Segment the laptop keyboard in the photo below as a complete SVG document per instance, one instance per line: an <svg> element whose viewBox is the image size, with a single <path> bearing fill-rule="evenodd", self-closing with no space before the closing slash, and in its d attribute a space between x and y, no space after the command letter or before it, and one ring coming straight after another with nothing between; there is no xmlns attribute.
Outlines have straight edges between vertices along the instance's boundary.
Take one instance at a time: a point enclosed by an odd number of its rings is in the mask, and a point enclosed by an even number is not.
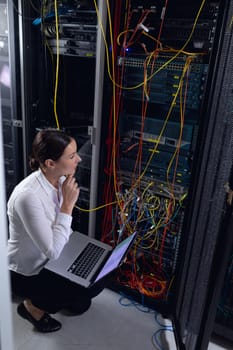
<svg viewBox="0 0 233 350"><path fill-rule="evenodd" d="M85 278L89 275L90 271L92 270L96 263L104 252L106 250L102 247L97 246L94 244L89 242L80 255L79 255L68 269L68 272L70 272L80 277Z"/></svg>

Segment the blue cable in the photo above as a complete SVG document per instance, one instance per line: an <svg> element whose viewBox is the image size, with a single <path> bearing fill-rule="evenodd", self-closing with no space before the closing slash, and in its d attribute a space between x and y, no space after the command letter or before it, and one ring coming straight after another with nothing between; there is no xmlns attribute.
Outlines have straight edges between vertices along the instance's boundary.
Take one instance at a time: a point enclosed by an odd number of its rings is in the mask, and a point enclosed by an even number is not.
<svg viewBox="0 0 233 350"><path fill-rule="evenodd" d="M136 302L128 296L122 293L120 293L121 295L120 299L119 297L119 302L122 306L126 307L133 306L140 311L145 313L149 313L152 312L150 308L143 305L145 304L141 303L143 304L140 304ZM128 300L128 303L124 302L124 299ZM142 300L144 303L144 296L142 296Z"/></svg>
<svg viewBox="0 0 233 350"><path fill-rule="evenodd" d="M157 338L158 334L162 332L163 331L169 331L173 332L173 330L172 329L162 328L160 329L159 329L153 334L152 339L152 344L155 345L157 345L155 346L159 349L157 350L165 350L160 343ZM155 341L155 344L154 343Z"/></svg>
<svg viewBox="0 0 233 350"><path fill-rule="evenodd" d="M158 319L159 314L155 312L155 320L158 325L162 328L165 329L165 328L169 330L173 330L172 326L166 326L166 325L161 323Z"/></svg>
<svg viewBox="0 0 233 350"><path fill-rule="evenodd" d="M140 311L145 313L149 313L154 312L155 320L156 322L161 328L154 332L154 333L152 336L152 343L155 348L156 345L157 350L164 350L159 341L157 338L158 334L159 334L163 331L168 331L173 332L173 327L171 326L167 326L158 321L158 316L159 314L153 310L152 311L149 307L145 307L143 303L142 304L142 305L134 301L133 299L121 292L120 294L121 296L119 299L119 304L120 302L121 306L127 307L132 306L136 307L136 309ZM142 302L144 302L144 297L142 294ZM124 300L127 300L127 302L124 302ZM144 309L140 308L143 307Z"/></svg>

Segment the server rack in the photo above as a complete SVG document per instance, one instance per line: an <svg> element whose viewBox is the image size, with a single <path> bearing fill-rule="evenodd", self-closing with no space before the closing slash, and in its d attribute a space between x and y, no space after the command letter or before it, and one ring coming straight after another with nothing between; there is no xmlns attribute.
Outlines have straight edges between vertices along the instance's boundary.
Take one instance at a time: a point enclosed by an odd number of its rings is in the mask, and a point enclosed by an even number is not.
<svg viewBox="0 0 233 350"><path fill-rule="evenodd" d="M73 228L89 235L94 235L95 219L95 212L89 211L89 206L96 207L97 180L98 174L96 170L98 166L100 136L102 92L101 83L103 76L99 62L104 63L103 45L94 4L92 1L58 1L54 4L50 1L36 4L26 3L19 1L18 9L21 14L20 21L20 59L22 81L21 88L24 101L22 103L23 127L25 157L29 154L32 140L37 130L46 127L54 127L65 131L77 140L79 152L82 159L77 175L77 179L81 187L81 192L77 206L82 209L74 211ZM103 29L104 27L105 8L100 1L98 9L99 14L103 20ZM26 164L25 171L29 171ZM23 162L27 164L26 157Z"/></svg>
<svg viewBox="0 0 233 350"><path fill-rule="evenodd" d="M17 50L17 32L15 29L17 26L17 17L14 12L12 4L2 0L0 3L0 64L1 84L0 82L1 96L2 122L4 144L6 187L6 197L8 197L19 178L23 176L20 165L22 161L22 157L21 150L18 149L18 145L22 139L20 126L21 126L20 114L18 112L17 106L20 102L20 98L17 94L17 80L19 77L19 73L15 61L15 57Z"/></svg>
<svg viewBox="0 0 233 350"><path fill-rule="evenodd" d="M117 201L117 206L106 210L102 218L102 230L106 242L115 241L125 234L137 230L141 233L140 241L127 262L112 280L112 287L133 296L138 300L154 306L164 314L170 314L176 324L178 348L205 349L213 326L222 280L227 262L222 256L229 256L229 249L223 249L219 237L224 240L224 244L231 247L230 222L231 210L226 203L226 185L229 180L232 157L232 111L231 24L231 2L196 2L187 6L182 0L169 5L164 19L162 15L165 2L147 1L133 1L113 5L114 21L113 41L119 45L115 50L115 54L111 80L116 79L108 97L113 96L109 115L113 115L107 140L113 147L104 147L107 153L105 167L106 175L103 182L106 187L104 202ZM188 69L189 81L187 90L177 97L178 83L188 55L187 51L197 54ZM185 103L185 122L176 112L182 98ZM162 213L166 211L165 220L155 213L156 209ZM178 149L179 155L176 163L173 148ZM156 37L152 56L151 42ZM185 53L176 55L176 47ZM159 25L164 20L162 31ZM222 327L222 335L227 334ZM182 137L179 133L182 127Z"/></svg>
<svg viewBox="0 0 233 350"><path fill-rule="evenodd" d="M113 134L111 128L108 137L114 139L113 144L114 152L119 155L119 163L112 161L112 183L118 183L114 190L121 195L117 198L119 209L115 219L119 222L112 229L111 212L107 208L102 230L107 241L123 229L142 231L144 244L138 247L142 260L147 256L144 262L137 258L138 265L138 288L142 274L155 289L154 293L148 287L148 294L143 286L146 296L152 296L161 303L167 304L168 293L176 267L183 222L185 216L186 198L190 184L198 133L200 126L201 107L204 93L218 8L216 4L208 3L196 27L192 27L200 4L187 9L182 1L166 7L167 14L161 21L161 13L165 10L163 2L150 1L146 2L130 2L129 14L122 25L120 16L116 25L115 42L123 42L116 54L116 85L115 91L111 91L116 107L112 112L115 119L112 123L117 123L117 134ZM134 272L129 264L129 270L123 271L123 280L128 275L130 279L119 283L127 287L134 284ZM106 202L113 202L110 191L106 184ZM155 266L158 270L158 280L150 278ZM119 5L112 13L124 12L125 4L121 9ZM182 88L184 76L188 77L188 86ZM181 111L180 104L184 104L185 112ZM133 215L132 225L128 220ZM103 181L109 184L108 178ZM147 265L145 272L143 265ZM182 32L180 28L185 25ZM189 36L193 29L192 37ZM112 148L109 152L111 157Z"/></svg>
<svg viewBox="0 0 233 350"><path fill-rule="evenodd" d="M225 185L230 177L232 146L231 108L232 88L231 1L200 1L187 8L184 1L178 1L172 7L164 1L143 1L101 2L97 5L95 1L58 1L57 15L51 1L44 2L41 8L19 1L20 25L21 90L24 97L22 101L22 126L25 151L29 151L31 139L36 129L48 126L57 126L54 117L58 113L61 127L78 139L83 163L78 179L83 186L79 206L85 210L74 213L76 228L85 233L92 231L95 224L95 212L92 208L103 203L107 206L118 219L118 225L102 226L104 212L97 216L96 236L103 232L102 240L109 240L109 232L113 233L111 240L112 245L127 232L121 229L125 216L116 216L117 210L109 205L111 197L104 197L97 190L98 186L102 189L108 183L112 184L108 193L114 195L113 202L117 202L122 215L122 203L132 202L137 209L138 194L135 201L129 198L135 158L137 154L133 141L150 155L159 154L157 163L150 162L141 155L136 167L139 175L146 167L145 183L141 182L143 196L148 189L147 204L151 204L152 193L158 198L164 213L171 211L173 215L168 217L169 231L162 239L163 243L162 254L152 262L164 268L161 282L168 281L165 294L158 289L161 298L154 298L154 290L148 294L148 288L153 278L142 289L123 286L123 290L172 318L174 323L178 349L205 349L212 331L218 299L222 283L221 277L226 269L229 252L224 251L226 258L220 259L222 252L219 237L230 247L231 238L228 232L231 215L231 206L227 206ZM181 103L187 112L185 122L179 121L183 125L181 138L178 124L179 114L176 106L163 134L163 116L170 102ZM180 78L174 81L173 69L178 69L179 74L189 73L191 78L189 94L178 95ZM122 51L125 28L134 35L131 41L134 53L129 50L125 56ZM170 50L157 56L149 56L153 48L163 46L165 41L169 48L182 48L177 56ZM138 113L140 94L144 94L144 108L150 115L144 122L144 130ZM143 264L145 249L153 243L150 234L145 246L141 246L136 255L140 269ZM136 16L132 28L128 28L124 13L131 9ZM149 60L145 63L151 79L145 79L141 69L148 54ZM133 87L137 80L143 91L122 89L123 84ZM115 276L111 287L122 290L122 280ZM113 155L112 169L117 170L121 183L116 183L110 167ZM180 158L174 164L171 160L178 145ZM165 167L169 168L167 183L172 183L172 187L164 186ZM156 200L148 210L150 219L158 204ZM55 63L59 58L59 80L56 79ZM105 84L103 86L104 50L106 58ZM186 49L195 54L193 59L186 61L187 55ZM105 35L105 20L107 12L109 33ZM162 75L153 77L155 64ZM99 162L100 139L105 140L102 144L102 156ZM100 168L100 182L95 181L95 176ZM164 21L164 30L159 34L160 24ZM123 79L120 84L114 84L120 75ZM169 202L171 189L173 193L173 203ZM111 100L115 92L118 96L117 105L115 99ZM113 133L107 134L108 122ZM55 82L58 88L55 102ZM139 32L132 31L140 24ZM127 222L128 232L133 228ZM135 228L143 234L140 225ZM111 26L111 17L114 23L114 31ZM147 23L148 15L153 25ZM114 47L119 40L119 50ZM117 118L116 107L119 113L119 124ZM162 216L154 223L162 222ZM132 266L136 261L130 257ZM147 33L147 29L152 30L152 35ZM154 115L154 104L158 115ZM166 248L173 254L168 256ZM218 284L213 283L217 275ZM142 32L145 38L141 42ZM98 145L95 151L92 145ZM166 15L161 17L166 8ZM136 215L141 215L136 208ZM123 270L122 276L127 275ZM219 146L219 139L223 140ZM153 147L159 145L158 150Z"/></svg>

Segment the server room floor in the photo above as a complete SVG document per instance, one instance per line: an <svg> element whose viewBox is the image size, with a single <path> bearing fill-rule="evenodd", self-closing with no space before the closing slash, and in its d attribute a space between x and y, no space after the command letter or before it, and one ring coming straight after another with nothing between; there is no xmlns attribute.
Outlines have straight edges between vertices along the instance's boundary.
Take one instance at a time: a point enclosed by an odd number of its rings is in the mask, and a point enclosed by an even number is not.
<svg viewBox="0 0 233 350"><path fill-rule="evenodd" d="M93 300L91 308L84 314L80 316L68 316L61 313L56 314L56 318L61 321L63 326L61 330L57 332L46 334L42 334L35 331L29 322L19 317L16 311L17 305L15 301L12 304L14 341L16 350L95 350L126 350L130 349L139 350L145 349L170 350L176 350L174 335L171 328L171 324L170 320L164 320L152 310L144 307L109 289L106 289ZM211 343L207 350L213 350L230 349L230 348L218 346L217 344Z"/></svg>

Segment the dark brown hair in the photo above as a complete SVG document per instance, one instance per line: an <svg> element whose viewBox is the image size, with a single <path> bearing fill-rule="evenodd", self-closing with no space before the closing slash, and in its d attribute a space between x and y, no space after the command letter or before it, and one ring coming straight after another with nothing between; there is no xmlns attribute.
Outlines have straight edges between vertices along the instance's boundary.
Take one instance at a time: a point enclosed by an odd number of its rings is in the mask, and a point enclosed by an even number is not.
<svg viewBox="0 0 233 350"><path fill-rule="evenodd" d="M72 138L61 131L56 129L48 128L49 129L44 129L38 132L35 137L32 146L32 153L29 160L29 163L32 170L36 170L42 165L43 165L46 159L51 159L55 161L59 159L62 155L67 145L71 142Z"/></svg>

